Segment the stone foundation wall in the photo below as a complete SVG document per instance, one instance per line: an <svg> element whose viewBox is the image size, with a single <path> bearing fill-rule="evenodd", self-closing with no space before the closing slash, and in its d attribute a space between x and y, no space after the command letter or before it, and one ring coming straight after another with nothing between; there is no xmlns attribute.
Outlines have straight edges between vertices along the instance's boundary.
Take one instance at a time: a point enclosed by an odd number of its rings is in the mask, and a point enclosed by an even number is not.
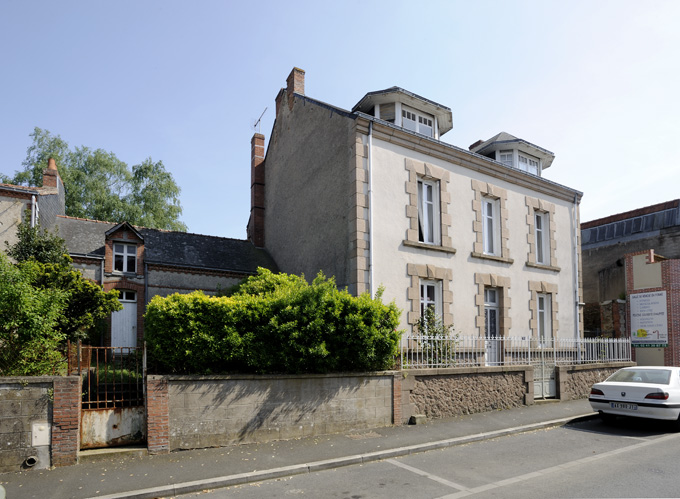
<svg viewBox="0 0 680 499"><path fill-rule="evenodd" d="M618 362L616 363L605 363L593 365L571 366L558 366L556 374L556 381L558 384L558 393L560 400L571 400L585 398L589 396L592 385L605 379L616 371L622 368L635 365L635 362Z"/></svg>
<svg viewBox="0 0 680 499"><path fill-rule="evenodd" d="M373 373L353 375L264 376L179 376L153 377L167 380L167 400L169 415L169 450L213 447L252 442L264 442L391 425L393 421L393 386L395 373Z"/></svg>
<svg viewBox="0 0 680 499"><path fill-rule="evenodd" d="M515 369L496 367L480 368L427 369L404 371L405 376L402 380L402 422L407 422L412 414L424 414L430 419L442 418L517 407L533 403L533 368L526 366Z"/></svg>

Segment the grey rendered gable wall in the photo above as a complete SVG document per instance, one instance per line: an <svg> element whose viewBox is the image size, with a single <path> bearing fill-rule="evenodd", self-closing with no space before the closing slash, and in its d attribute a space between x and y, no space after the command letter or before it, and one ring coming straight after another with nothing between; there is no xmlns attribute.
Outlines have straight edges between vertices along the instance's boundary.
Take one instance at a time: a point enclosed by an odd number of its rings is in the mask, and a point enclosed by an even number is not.
<svg viewBox="0 0 680 499"><path fill-rule="evenodd" d="M296 95L291 109L287 103L281 104L265 158L265 246L281 270L288 273L304 274L309 281L321 270L328 276L334 276L339 287L350 286L348 221L353 186L350 180L349 157L355 141L354 119Z"/></svg>

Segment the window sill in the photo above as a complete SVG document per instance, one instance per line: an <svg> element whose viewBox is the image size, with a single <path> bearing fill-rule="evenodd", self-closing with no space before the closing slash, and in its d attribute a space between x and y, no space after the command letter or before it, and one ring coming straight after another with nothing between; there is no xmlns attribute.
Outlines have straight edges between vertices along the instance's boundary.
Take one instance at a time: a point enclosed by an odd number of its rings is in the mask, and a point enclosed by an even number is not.
<svg viewBox="0 0 680 499"><path fill-rule="evenodd" d="M495 256L481 253L473 252L471 254L472 257L477 258L494 261L503 263L510 264L514 263L514 260L510 258Z"/></svg>
<svg viewBox="0 0 680 499"><path fill-rule="evenodd" d="M113 271L111 272L105 273L106 278L107 277L120 277L135 278L142 277L142 275L134 272L127 272Z"/></svg>
<svg viewBox="0 0 680 499"><path fill-rule="evenodd" d="M437 251L452 254L456 254L456 249L451 247L446 247L444 246L411 241L407 240L403 240L403 245L405 246L422 249Z"/></svg>
<svg viewBox="0 0 680 499"><path fill-rule="evenodd" d="M526 266L529 267L539 269L547 270L555 272L560 272L562 268L558 267L544 264L540 264L536 263L526 262Z"/></svg>

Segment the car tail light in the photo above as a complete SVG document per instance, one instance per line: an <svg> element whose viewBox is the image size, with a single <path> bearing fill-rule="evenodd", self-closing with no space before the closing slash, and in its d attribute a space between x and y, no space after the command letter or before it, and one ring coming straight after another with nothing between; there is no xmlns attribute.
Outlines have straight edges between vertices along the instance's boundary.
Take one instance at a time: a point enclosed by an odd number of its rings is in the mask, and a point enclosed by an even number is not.
<svg viewBox="0 0 680 499"><path fill-rule="evenodd" d="M596 388L592 388L590 394L593 395L600 395L604 396L604 392Z"/></svg>
<svg viewBox="0 0 680 499"><path fill-rule="evenodd" d="M669 394L666 392L653 392L646 395L645 399L668 400Z"/></svg>

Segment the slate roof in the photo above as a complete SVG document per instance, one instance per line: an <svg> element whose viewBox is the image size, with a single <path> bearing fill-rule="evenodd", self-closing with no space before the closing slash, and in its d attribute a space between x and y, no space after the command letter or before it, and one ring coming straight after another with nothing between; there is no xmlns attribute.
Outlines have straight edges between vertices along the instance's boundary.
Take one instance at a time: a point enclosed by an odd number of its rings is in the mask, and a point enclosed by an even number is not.
<svg viewBox="0 0 680 499"><path fill-rule="evenodd" d="M257 248L249 241L187 233L144 228L135 226L136 230L143 236L145 248L145 263L244 273L255 273L258 267L264 267L277 272L276 264L266 250ZM70 253L74 256L104 257L105 233L119 224L61 216L57 218L58 235L65 240Z"/></svg>

